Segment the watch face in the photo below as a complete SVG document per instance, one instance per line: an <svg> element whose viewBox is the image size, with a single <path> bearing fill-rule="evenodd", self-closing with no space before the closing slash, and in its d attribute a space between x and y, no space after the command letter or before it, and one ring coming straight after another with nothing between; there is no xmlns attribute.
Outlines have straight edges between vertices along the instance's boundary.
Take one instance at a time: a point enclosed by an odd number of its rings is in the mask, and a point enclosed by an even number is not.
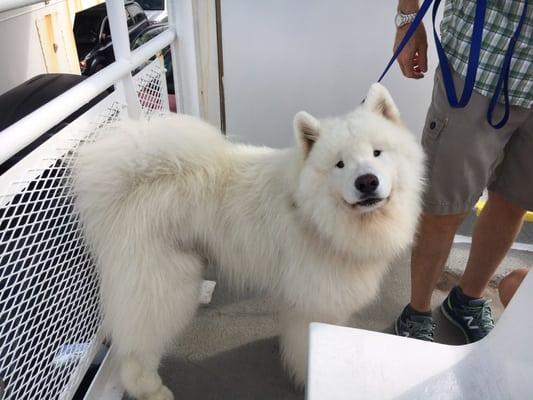
<svg viewBox="0 0 533 400"><path fill-rule="evenodd" d="M402 15L401 14L397 14L395 18L395 23L397 27L401 27L403 24L404 20Z"/></svg>

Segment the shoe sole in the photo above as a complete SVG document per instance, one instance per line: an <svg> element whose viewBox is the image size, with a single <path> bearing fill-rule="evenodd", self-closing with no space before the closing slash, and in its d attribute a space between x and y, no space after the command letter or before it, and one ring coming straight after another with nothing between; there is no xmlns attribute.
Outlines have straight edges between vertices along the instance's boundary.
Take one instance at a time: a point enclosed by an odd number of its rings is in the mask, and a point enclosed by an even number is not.
<svg viewBox="0 0 533 400"><path fill-rule="evenodd" d="M443 304L440 305L440 309L445 318L460 330L463 334L465 338L467 344L471 343L467 333L462 326L451 317L446 310L443 302Z"/></svg>
<svg viewBox="0 0 533 400"><path fill-rule="evenodd" d="M414 337L402 335L400 335L398 327L398 321L397 319L394 323L394 334L397 336L404 337L416 340L421 340L430 342L434 342L434 340L425 340Z"/></svg>
<svg viewBox="0 0 533 400"><path fill-rule="evenodd" d="M397 319L394 323L394 332L396 336L402 336L399 334L398 325L397 327L398 323Z"/></svg>

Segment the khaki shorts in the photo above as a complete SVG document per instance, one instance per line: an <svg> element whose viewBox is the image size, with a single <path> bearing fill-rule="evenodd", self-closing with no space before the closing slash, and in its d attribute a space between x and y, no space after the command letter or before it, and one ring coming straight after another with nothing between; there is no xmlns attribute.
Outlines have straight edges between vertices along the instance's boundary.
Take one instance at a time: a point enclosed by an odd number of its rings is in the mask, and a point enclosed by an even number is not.
<svg viewBox="0 0 533 400"><path fill-rule="evenodd" d="M434 85L431 104L428 111L422 137L422 144L427 156L427 185L424 200L424 212L432 214L450 214L463 213L472 209L485 188L498 193L511 202L526 210L533 210L533 110L520 107L512 106L507 124L499 130L495 130L488 124L486 116L490 99L474 91L468 105L461 109L449 107L439 67L437 68ZM454 84L459 97L462 92L463 82L459 75L454 73ZM494 114L497 121L503 114L504 106L498 103Z"/></svg>

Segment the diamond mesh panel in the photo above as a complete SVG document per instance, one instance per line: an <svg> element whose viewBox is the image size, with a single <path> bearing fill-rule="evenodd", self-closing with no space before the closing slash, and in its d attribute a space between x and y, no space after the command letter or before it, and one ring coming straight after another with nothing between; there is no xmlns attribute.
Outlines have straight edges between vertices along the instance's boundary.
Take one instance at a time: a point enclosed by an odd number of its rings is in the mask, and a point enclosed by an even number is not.
<svg viewBox="0 0 533 400"><path fill-rule="evenodd" d="M166 80L165 75L162 71L163 60L162 57L158 57L155 61L152 62L139 73L135 77L137 94L146 118L149 118L153 115L159 115L169 111L168 96L161 96L161 93L167 93Z"/></svg>
<svg viewBox="0 0 533 400"><path fill-rule="evenodd" d="M115 91L92 109L51 138L0 177L0 387L5 386L4 400L39 400L71 398L90 363L102 340L99 332L101 317L98 305L98 279L95 267L84 246L71 195L71 179L69 167L81 142L94 139L127 114L121 94ZM169 108L161 88L166 88L159 60L155 60L135 76L138 94L146 116L164 112Z"/></svg>

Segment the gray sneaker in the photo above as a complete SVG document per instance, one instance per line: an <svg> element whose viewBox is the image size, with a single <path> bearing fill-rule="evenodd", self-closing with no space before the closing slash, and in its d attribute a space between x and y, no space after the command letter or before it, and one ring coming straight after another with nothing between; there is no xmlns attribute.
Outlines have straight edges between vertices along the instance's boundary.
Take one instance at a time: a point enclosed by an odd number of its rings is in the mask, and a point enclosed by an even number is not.
<svg viewBox="0 0 533 400"><path fill-rule="evenodd" d="M491 311L489 300L483 298L470 300L465 302L461 302L460 287L454 287L441 306L441 310L444 316L454 325L461 330L467 343L475 342L486 336L494 327L494 322Z"/></svg>
<svg viewBox="0 0 533 400"><path fill-rule="evenodd" d="M431 316L421 315L416 314L412 315L408 314L405 309L395 322L394 329L396 335L413 338L426 341L434 342L434 336L435 324Z"/></svg>

